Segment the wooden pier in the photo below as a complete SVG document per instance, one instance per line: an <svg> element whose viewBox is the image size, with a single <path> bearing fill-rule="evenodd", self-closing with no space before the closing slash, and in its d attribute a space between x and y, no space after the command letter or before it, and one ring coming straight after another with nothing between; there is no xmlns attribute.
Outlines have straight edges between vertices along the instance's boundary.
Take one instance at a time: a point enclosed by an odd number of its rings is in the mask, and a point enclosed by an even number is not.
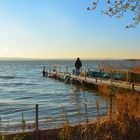
<svg viewBox="0 0 140 140"><path fill-rule="evenodd" d="M109 79L98 77L90 77L88 76L86 71L82 72L81 73L79 76L77 76L71 72L68 72L68 68L66 66L66 71L64 72L60 72L60 67L59 70L49 70L45 71L45 76L56 79L60 80L66 83L70 83L76 85L78 84L79 85L90 88L101 91L101 92L108 91L106 92L111 92L112 88L115 88L121 90L125 90L129 92L136 93L140 93L140 83L132 82L128 81L130 80L125 81L115 80L111 78ZM140 77L140 73L136 73L139 74ZM138 80L140 80L139 78Z"/></svg>

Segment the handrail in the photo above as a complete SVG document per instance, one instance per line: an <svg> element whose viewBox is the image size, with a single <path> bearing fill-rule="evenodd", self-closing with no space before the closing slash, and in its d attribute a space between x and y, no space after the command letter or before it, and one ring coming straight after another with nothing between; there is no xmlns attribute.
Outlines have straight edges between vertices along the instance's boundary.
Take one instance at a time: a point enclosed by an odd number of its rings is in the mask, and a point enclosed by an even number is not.
<svg viewBox="0 0 140 140"><path fill-rule="evenodd" d="M131 85L132 81L134 83L140 83L139 76L140 76L140 72L136 72L131 70L117 70L119 69L115 70L106 71L104 70L97 70L99 71L92 69L92 70L86 67L82 67L81 70L81 76L89 75L88 74L88 72L97 72L101 73L99 77L100 78L107 78L105 77L100 76L104 73L110 74L108 75L112 80L112 81L116 80L129 82ZM75 70L75 67L73 66L62 65L56 64L57 65L53 65L52 71L54 71L60 73L73 73L73 70ZM120 73L120 77L119 79L119 75ZM138 74L138 78L137 76Z"/></svg>

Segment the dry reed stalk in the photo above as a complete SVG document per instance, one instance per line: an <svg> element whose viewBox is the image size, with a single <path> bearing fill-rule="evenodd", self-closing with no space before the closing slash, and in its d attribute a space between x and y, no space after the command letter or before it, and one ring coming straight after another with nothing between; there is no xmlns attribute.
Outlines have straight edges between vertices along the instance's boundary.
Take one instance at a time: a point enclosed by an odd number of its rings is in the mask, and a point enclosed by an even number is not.
<svg viewBox="0 0 140 140"><path fill-rule="evenodd" d="M59 132L59 136L58 136L60 140L72 140L73 139L72 134L72 129L69 123L68 116L65 110L64 109L63 105L62 108L62 115L63 123L61 131Z"/></svg>
<svg viewBox="0 0 140 140"><path fill-rule="evenodd" d="M99 108L99 102L100 101L96 100L96 105L97 113L98 123L100 123L100 119Z"/></svg>

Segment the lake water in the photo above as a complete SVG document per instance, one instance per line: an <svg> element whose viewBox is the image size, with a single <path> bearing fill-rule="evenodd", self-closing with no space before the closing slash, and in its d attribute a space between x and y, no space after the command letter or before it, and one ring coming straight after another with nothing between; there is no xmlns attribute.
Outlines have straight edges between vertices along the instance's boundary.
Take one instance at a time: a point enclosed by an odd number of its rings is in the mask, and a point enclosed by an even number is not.
<svg viewBox="0 0 140 140"><path fill-rule="evenodd" d="M7 126L20 123L22 118L22 112L26 123L33 123L35 119L35 104L39 104L39 113L40 127L52 127L57 124L53 124L55 119L58 125L60 125L62 120L62 113L63 111L62 106L68 114L69 121L72 123L78 122L78 118L77 111L81 113L80 117L81 121L85 118L85 102L87 105L88 117L89 119L97 117L96 105L96 101L99 100L100 110L100 114L104 114L106 112L108 101L103 96L96 92L91 90L82 88L78 86L68 84L52 79L46 77L42 77L42 70L44 65L47 68L49 68L56 64L68 66L72 68L74 65L74 60L51 60L37 61L0 61L0 130L2 131ZM127 69L134 65L140 65L140 62L134 62L118 60L117 62L116 60L110 61L108 59L107 63L120 67L123 69ZM103 61L99 60L87 60L82 62L84 67L97 70L99 65L101 65Z"/></svg>

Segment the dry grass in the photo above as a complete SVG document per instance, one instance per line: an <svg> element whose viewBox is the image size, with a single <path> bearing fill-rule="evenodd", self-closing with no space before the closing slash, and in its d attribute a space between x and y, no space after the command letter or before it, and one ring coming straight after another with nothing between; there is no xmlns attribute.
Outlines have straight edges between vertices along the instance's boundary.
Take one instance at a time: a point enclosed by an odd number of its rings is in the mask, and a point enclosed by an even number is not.
<svg viewBox="0 0 140 140"><path fill-rule="evenodd" d="M135 66L132 71L136 72L140 72L140 66Z"/></svg>
<svg viewBox="0 0 140 140"><path fill-rule="evenodd" d="M94 133L95 139L101 139L118 140L129 140L136 139L134 140L140 139L140 119L137 115L136 117L137 112L139 112L140 99L139 95L134 95L127 94L123 95L117 95L114 102L116 107L114 111L114 113L111 118L109 116L107 120L101 123L98 126L96 125L97 132L95 129Z"/></svg>
<svg viewBox="0 0 140 140"><path fill-rule="evenodd" d="M139 140L140 138L140 116L139 118L138 113L140 110L139 105L140 107L140 96L136 94L135 95L129 94L119 94L114 98L113 102L115 106L115 108L113 111L111 117L110 115L104 120L100 119L100 121L99 122L99 117L97 123L93 124L89 124L87 121L84 125L79 124L76 128L71 127L67 121L66 122L63 128L60 132L63 137L59 137L59 139L64 140L110 140ZM97 112L99 112L99 105L97 101Z"/></svg>

